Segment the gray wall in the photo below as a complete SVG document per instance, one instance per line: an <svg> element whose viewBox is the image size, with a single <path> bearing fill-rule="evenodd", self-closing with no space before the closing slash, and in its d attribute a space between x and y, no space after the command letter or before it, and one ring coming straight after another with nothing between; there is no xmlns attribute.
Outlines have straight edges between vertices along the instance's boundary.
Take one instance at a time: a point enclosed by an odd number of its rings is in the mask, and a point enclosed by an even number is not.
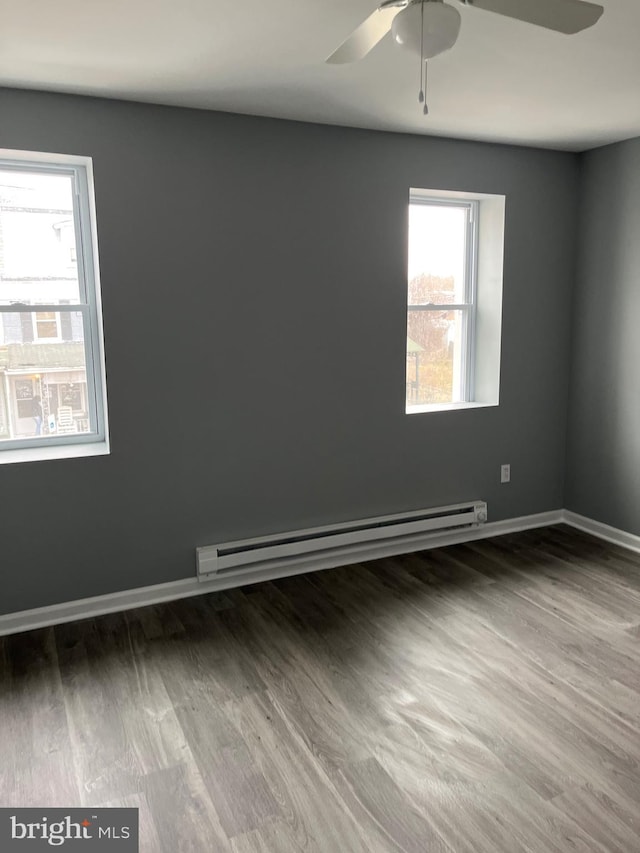
<svg viewBox="0 0 640 853"><path fill-rule="evenodd" d="M640 315L640 138L587 153L582 161L580 244L578 273L575 293L572 384L568 441L568 461L566 491L566 508L636 535L640 534L640 349L638 319Z"/></svg>
<svg viewBox="0 0 640 853"><path fill-rule="evenodd" d="M312 125L5 89L0 92L0 146L90 155L94 158L112 445L110 457L1 466L1 613L193 576L195 545L477 498L487 499L492 521L563 506L570 311L574 269L579 158L570 154ZM500 408L410 416L404 415L407 203L409 186L498 193L507 195L501 398ZM512 484L499 485L499 464L512 463Z"/></svg>

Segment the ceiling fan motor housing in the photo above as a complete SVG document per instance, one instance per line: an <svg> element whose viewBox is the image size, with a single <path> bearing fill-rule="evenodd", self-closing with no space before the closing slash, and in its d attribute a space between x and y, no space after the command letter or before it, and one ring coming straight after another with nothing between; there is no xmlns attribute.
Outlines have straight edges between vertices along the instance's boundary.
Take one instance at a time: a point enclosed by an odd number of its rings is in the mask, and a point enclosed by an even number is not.
<svg viewBox="0 0 640 853"><path fill-rule="evenodd" d="M413 2L397 14L392 23L392 35L397 44L429 59L453 47L459 35L461 23L461 16L457 9L443 2L434 2L434 0L426 0L426 2Z"/></svg>

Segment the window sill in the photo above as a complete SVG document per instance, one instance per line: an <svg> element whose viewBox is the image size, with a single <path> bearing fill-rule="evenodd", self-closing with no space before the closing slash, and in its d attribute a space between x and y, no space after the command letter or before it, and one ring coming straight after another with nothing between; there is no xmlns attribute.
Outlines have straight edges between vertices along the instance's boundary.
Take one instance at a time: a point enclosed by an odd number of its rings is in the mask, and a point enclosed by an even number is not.
<svg viewBox="0 0 640 853"><path fill-rule="evenodd" d="M59 445L48 447L23 448L0 451L0 464L20 463L53 460L58 459L79 458L106 455L110 453L109 443L105 440L88 443L77 443L66 445Z"/></svg>
<svg viewBox="0 0 640 853"><path fill-rule="evenodd" d="M406 414L433 413L435 412L454 411L494 407L498 406L498 402L462 402L458 403L444 403L426 404L407 406L405 410Z"/></svg>

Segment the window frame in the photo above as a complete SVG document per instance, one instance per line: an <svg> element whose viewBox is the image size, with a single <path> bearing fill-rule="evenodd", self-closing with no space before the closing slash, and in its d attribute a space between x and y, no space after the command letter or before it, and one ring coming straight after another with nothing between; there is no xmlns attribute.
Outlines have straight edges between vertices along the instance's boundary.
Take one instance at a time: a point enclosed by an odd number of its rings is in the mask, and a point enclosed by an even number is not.
<svg viewBox="0 0 640 853"><path fill-rule="evenodd" d="M48 304L15 302L6 305L0 304L0 313L31 314L34 327L34 345L45 343L47 339L38 339L35 333L36 314L46 312L55 312L59 333L61 329L61 314L75 312L81 314L83 326L87 397L90 431L85 433L74 433L5 439L0 442L0 463L30 461L106 454L110 452L109 441L105 363L96 216L92 161L91 157L7 149L0 149L0 171L9 171L67 175L71 178L73 195L73 215L78 277L78 301Z"/></svg>
<svg viewBox="0 0 640 853"><path fill-rule="evenodd" d="M447 195L434 196L431 191L422 191L411 188L409 196L409 211L412 205L461 209L466 212L464 256L464 285L463 302L450 304L430 303L419 305L409 303L408 280L407 284L407 326L410 311L448 312L460 311L462 319L461 362L458 380L454 375L454 389L457 381L460 387L459 400L452 400L441 403L425 404L441 408L452 407L473 402L475 389L475 350L477 299L479 202L475 199L466 199ZM412 408L405 401L405 407L409 413ZM408 239L406 251L410 250Z"/></svg>

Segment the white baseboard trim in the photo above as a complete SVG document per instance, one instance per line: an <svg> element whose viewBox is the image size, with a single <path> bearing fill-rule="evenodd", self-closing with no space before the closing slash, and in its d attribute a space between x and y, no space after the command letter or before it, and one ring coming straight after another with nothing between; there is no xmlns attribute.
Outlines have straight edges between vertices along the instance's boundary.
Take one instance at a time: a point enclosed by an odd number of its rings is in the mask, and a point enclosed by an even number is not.
<svg viewBox="0 0 640 853"><path fill-rule="evenodd" d="M640 536L635 535L622 530L591 519L568 510L563 510L562 517L563 522L577 529L595 536L606 541L636 552L640 554Z"/></svg>
<svg viewBox="0 0 640 853"><path fill-rule="evenodd" d="M239 578L223 578L202 582L195 577L32 609L0 616L0 636L7 635L130 609L194 596L307 572L310 568L302 562L294 566L274 569L260 568ZM562 523L573 523L562 510L548 512L495 522L489 522L479 527L433 534L428 533L407 537L403 540L375 543L345 557L329 556L323 564L314 563L314 570L333 567L476 540Z"/></svg>

